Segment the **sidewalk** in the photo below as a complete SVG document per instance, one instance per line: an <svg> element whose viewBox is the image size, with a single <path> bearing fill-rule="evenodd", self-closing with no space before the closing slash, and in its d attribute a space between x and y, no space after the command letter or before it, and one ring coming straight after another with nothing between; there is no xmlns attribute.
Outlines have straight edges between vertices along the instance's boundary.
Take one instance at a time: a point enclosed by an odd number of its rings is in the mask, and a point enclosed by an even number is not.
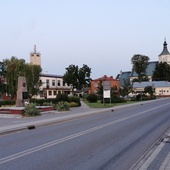
<svg viewBox="0 0 170 170"><path fill-rule="evenodd" d="M18 130L26 129L30 126L39 126L52 123L60 122L65 120L74 119L80 117L96 114L102 113L107 111L111 111L113 108L108 108L104 109L104 108L100 109L90 108L83 102L81 102L81 107L73 108L72 107L70 111L62 112L55 111L45 112L42 113L42 116L34 117L20 118L22 117L9 118L8 119L9 115L5 118L5 117L0 115L0 134L2 134ZM147 160L142 159L138 164L134 166L131 170L170 170L170 132L167 136L153 152L149 156ZM137 104L128 105L124 105L115 107L114 106L114 110L125 107L130 107L134 105L138 105L141 103L135 103ZM145 102L140 102L143 103Z"/></svg>

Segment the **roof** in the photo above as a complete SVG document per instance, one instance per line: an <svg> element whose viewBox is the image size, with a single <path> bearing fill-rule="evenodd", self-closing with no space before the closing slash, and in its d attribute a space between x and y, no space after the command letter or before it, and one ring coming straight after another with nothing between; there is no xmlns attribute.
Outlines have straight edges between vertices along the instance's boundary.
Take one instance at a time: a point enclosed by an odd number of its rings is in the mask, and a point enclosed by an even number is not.
<svg viewBox="0 0 170 170"><path fill-rule="evenodd" d="M40 73L41 78L42 77L47 77L58 78L62 78L64 77L60 75L50 74Z"/></svg>
<svg viewBox="0 0 170 170"><path fill-rule="evenodd" d="M155 71L156 63L157 65L158 61L151 61L153 62L148 62L148 65L146 69L146 75L148 76L152 76L153 75L153 71ZM132 71L131 77L137 77L138 75L133 68Z"/></svg>
<svg viewBox="0 0 170 170"><path fill-rule="evenodd" d="M149 82L144 82L138 83L140 82L134 82L133 84L133 88L145 88L147 86L151 86L155 88L158 87L170 87L170 82L164 81L153 81L151 82L147 81Z"/></svg>
<svg viewBox="0 0 170 170"><path fill-rule="evenodd" d="M115 79L114 80L113 76L107 77L105 74L103 77L92 80L95 81L119 81Z"/></svg>
<svg viewBox="0 0 170 170"><path fill-rule="evenodd" d="M163 46L163 51L162 51L160 55L159 53L159 56L166 55L170 55L169 51L168 50L166 41L165 39Z"/></svg>
<svg viewBox="0 0 170 170"><path fill-rule="evenodd" d="M116 79L120 81L120 86L124 86L125 84L125 82L130 82L130 79L131 71L127 71L125 72L121 72L121 73L117 75Z"/></svg>

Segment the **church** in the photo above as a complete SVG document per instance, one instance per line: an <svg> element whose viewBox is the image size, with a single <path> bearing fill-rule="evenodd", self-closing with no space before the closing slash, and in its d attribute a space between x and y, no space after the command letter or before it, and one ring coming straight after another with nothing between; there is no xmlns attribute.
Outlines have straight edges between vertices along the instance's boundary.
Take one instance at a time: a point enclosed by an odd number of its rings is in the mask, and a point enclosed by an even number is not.
<svg viewBox="0 0 170 170"><path fill-rule="evenodd" d="M146 74L149 80L150 81L144 82L133 82L133 80L138 78L138 74L135 71L133 67L132 66L132 70L127 72L122 72L119 74L118 74L117 78L120 82L120 86L123 87L125 86L125 82L131 84L134 92L136 93L140 93L143 92L145 87L148 86L152 86L155 90L155 95L158 96L170 96L170 82L164 81L152 81L152 76L154 71L157 64L158 63L163 62L167 62L170 66L170 54L167 47L168 44L167 43L165 38L163 45L163 49L162 51L158 56L158 61L153 61L149 62L146 70Z"/></svg>

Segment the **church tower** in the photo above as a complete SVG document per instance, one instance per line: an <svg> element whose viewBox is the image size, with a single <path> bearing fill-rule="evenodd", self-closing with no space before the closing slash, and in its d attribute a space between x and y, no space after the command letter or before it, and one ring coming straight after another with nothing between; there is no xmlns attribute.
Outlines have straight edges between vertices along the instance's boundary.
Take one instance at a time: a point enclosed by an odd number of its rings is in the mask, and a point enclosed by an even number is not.
<svg viewBox="0 0 170 170"><path fill-rule="evenodd" d="M159 59L159 62L167 62L170 66L170 54L168 50L167 45L166 39L165 38L163 46L163 50L159 56L158 55Z"/></svg>
<svg viewBox="0 0 170 170"><path fill-rule="evenodd" d="M34 45L34 52L31 52L30 55L30 64L35 65L40 65L41 67L41 54L38 52L36 52L36 45Z"/></svg>

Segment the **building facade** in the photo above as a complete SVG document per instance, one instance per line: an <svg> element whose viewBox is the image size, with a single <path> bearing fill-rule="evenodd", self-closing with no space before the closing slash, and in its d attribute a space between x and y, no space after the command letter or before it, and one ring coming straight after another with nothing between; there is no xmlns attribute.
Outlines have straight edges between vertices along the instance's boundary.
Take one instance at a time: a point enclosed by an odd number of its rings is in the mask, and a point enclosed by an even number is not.
<svg viewBox="0 0 170 170"><path fill-rule="evenodd" d="M140 94L138 93L144 92L144 88L148 86L151 86L155 92L155 95L158 97L170 97L170 82L164 81L154 81L152 82L144 82L138 83L140 82L134 82L133 85L133 92L134 90L135 94Z"/></svg>
<svg viewBox="0 0 170 170"><path fill-rule="evenodd" d="M42 86L41 86L39 94L37 96L33 96L38 99L51 98L56 98L57 94L59 94L63 93L68 94L68 95L72 93L72 86L71 86L67 84L63 81L63 76L50 74L41 73L40 76L40 81L42 82Z"/></svg>
<svg viewBox="0 0 170 170"><path fill-rule="evenodd" d="M97 94L98 88L100 87L100 83L104 81L109 81L110 82L110 86L112 87L116 87L118 91L120 89L120 85L119 80L114 79L113 76L107 77L107 75L104 75L103 77L95 79L91 81L90 92L92 94Z"/></svg>

